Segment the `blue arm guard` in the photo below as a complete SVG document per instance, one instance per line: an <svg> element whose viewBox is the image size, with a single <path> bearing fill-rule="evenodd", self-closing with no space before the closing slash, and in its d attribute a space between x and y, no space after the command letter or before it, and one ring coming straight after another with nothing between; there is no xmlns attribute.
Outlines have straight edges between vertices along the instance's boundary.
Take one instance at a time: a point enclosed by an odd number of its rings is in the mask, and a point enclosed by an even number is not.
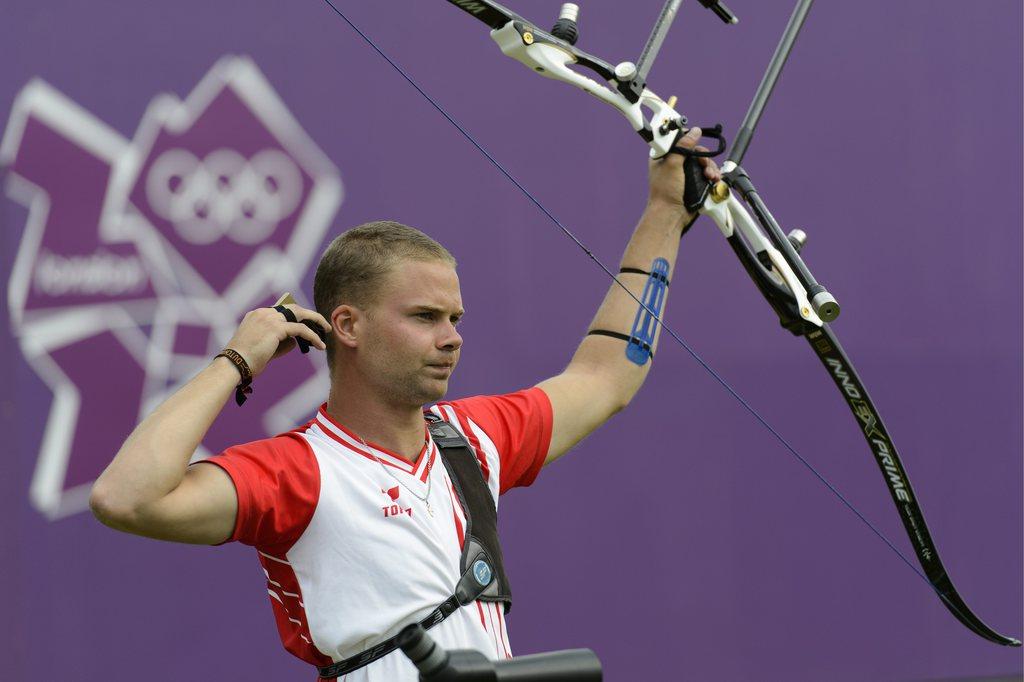
<svg viewBox="0 0 1024 682"><path fill-rule="evenodd" d="M643 304L637 311L626 349L626 357L635 364L642 366L651 358L656 328L655 316L660 317L667 290L669 264L665 258L658 258L653 261L650 274L645 285L641 299Z"/></svg>

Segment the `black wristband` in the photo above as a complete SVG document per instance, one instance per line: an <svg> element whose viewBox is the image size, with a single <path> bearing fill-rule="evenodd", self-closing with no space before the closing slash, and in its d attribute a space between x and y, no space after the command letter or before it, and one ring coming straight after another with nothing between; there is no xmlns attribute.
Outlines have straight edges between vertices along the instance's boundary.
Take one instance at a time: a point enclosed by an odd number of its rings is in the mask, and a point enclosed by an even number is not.
<svg viewBox="0 0 1024 682"><path fill-rule="evenodd" d="M642 275L652 276L651 272L638 268L626 267L622 267L619 271L620 274L644 274ZM654 273L654 277L664 283L666 287L669 287L670 283L669 279L665 276L659 273Z"/></svg>
<svg viewBox="0 0 1024 682"><path fill-rule="evenodd" d="M226 348L213 358L223 357L229 360L236 368L239 372L241 377L240 381L236 386L235 396L236 404L240 406L246 401L248 395L252 393L252 389L251 385L253 377L251 369L245 359L236 351L230 348Z"/></svg>
<svg viewBox="0 0 1024 682"><path fill-rule="evenodd" d="M653 352L649 344L637 338L630 335L608 330L598 329L594 329L587 332L587 336L596 335L605 336L621 340L638 345L647 352L652 362L654 358Z"/></svg>

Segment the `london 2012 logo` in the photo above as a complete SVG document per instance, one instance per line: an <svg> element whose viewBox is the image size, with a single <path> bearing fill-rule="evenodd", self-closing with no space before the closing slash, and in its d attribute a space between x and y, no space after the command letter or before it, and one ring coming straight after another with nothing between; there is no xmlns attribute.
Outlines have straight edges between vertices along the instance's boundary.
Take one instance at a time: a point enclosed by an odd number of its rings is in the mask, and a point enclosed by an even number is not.
<svg viewBox="0 0 1024 682"><path fill-rule="evenodd" d="M225 345L242 314L290 290L304 306L310 303L298 293L342 200L338 170L312 141L250 58L231 56L219 60L184 100L167 93L154 97L130 141L43 80L32 80L17 95L0 147L7 196L25 207L24 227L7 284L9 319L25 360L53 396L36 451L17 453L37 460L27 496L46 517L57 518L85 510L91 485L137 422L198 371ZM323 362L294 353L260 377L254 396L241 410L229 405L217 420L194 458L202 458L232 444L287 430L308 417L328 391Z"/></svg>

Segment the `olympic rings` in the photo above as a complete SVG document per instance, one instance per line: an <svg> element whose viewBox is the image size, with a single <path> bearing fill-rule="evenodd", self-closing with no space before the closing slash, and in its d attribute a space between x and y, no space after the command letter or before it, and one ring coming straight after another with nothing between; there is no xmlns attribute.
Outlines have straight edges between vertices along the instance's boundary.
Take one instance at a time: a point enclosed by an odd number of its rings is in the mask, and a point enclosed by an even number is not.
<svg viewBox="0 0 1024 682"><path fill-rule="evenodd" d="M293 160L279 149L264 149L247 160L234 149L223 148L212 151L201 160L188 150L177 148L164 151L150 167L145 184L146 195L153 212L172 223L179 236L186 241L198 245L212 244L226 236L235 243L247 245L256 244L270 237L280 222L290 216L299 205L303 191L303 176Z"/></svg>

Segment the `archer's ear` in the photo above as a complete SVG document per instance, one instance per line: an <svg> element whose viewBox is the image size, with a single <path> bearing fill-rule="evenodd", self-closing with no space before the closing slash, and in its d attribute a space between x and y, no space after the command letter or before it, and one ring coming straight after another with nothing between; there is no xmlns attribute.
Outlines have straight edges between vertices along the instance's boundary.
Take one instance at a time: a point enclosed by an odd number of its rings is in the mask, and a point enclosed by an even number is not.
<svg viewBox="0 0 1024 682"><path fill-rule="evenodd" d="M360 310L350 305L345 304L335 308L331 315L330 321L332 325L334 337L338 343L345 347L354 348L358 347L358 326L365 314Z"/></svg>

